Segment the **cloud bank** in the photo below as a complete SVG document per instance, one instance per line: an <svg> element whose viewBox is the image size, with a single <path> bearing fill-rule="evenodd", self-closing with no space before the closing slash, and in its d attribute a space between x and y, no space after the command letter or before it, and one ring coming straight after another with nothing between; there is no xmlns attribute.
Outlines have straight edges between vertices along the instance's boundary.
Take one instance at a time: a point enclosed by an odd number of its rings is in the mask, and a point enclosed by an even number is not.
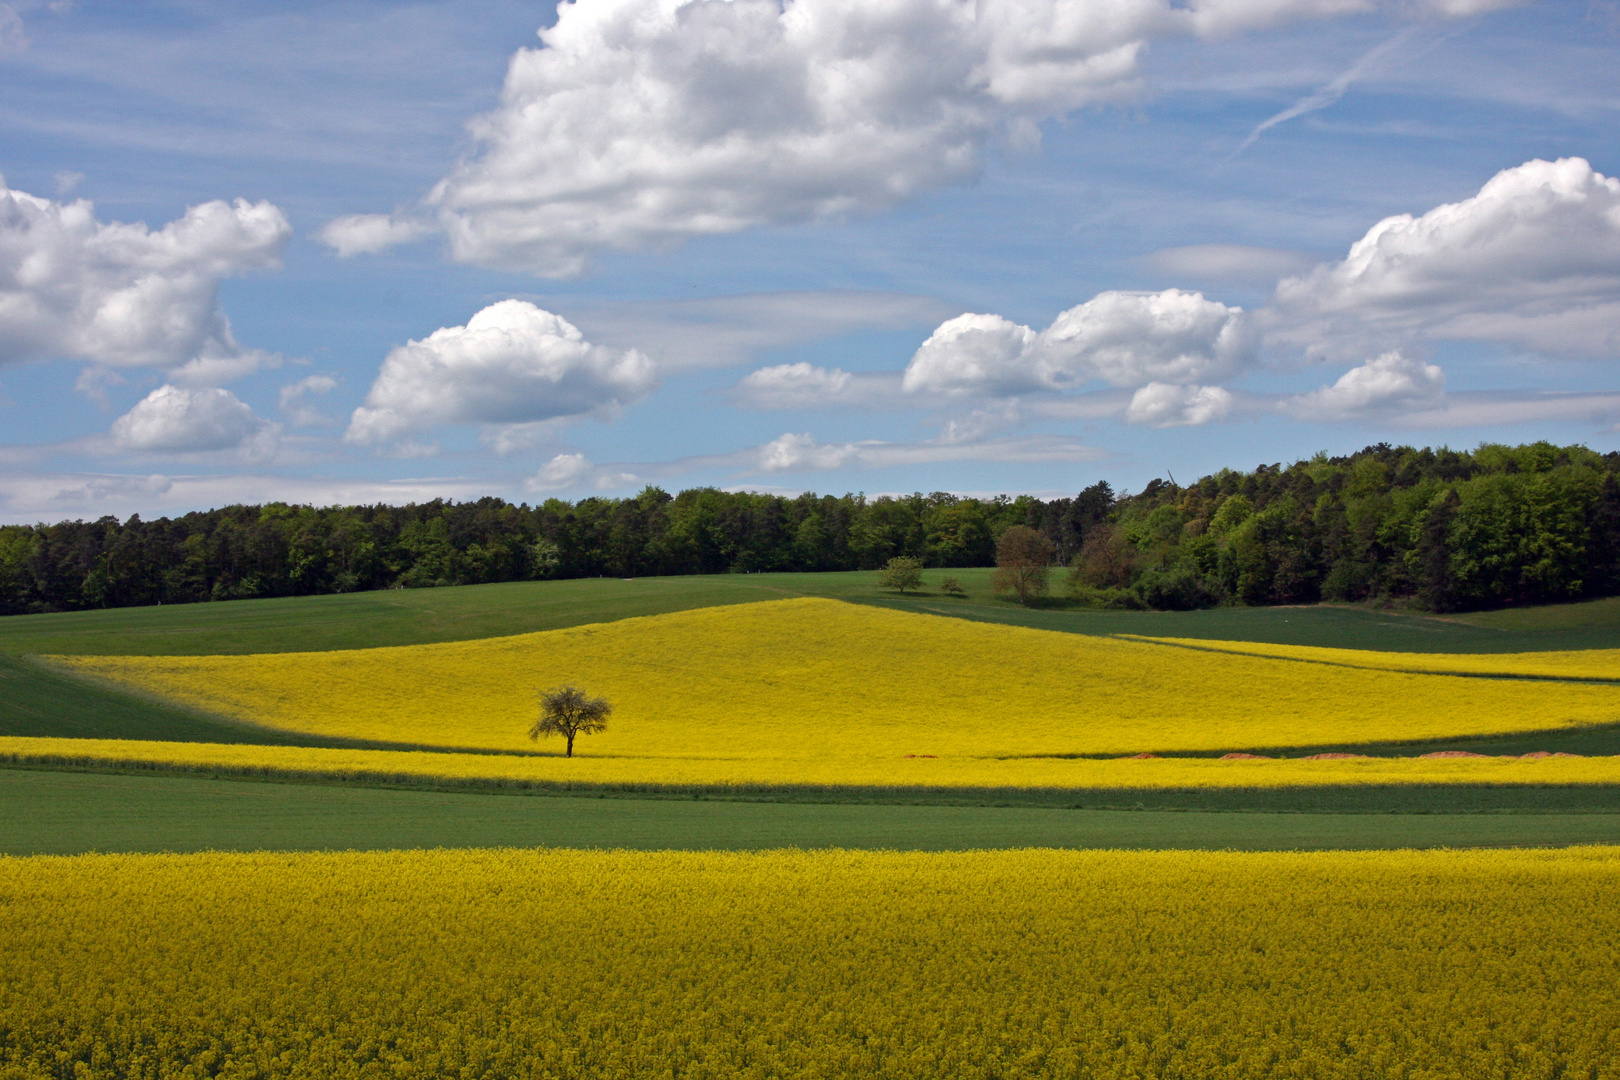
<svg viewBox="0 0 1620 1080"><path fill-rule="evenodd" d="M690 238L883 210L922 192L976 177L986 143L1000 135L1027 142L1038 138L1037 123L1092 104L1128 100L1140 93L1140 57L1155 39L1220 36L1377 9L1377 0L1016 0L596 0L560 5L556 24L539 32L543 47L520 50L510 61L498 108L470 125L479 148L428 196L458 260L551 276L579 274L598 251L670 247ZM1402 7L1455 16L1461 0L1434 0ZM352 217L340 231L359 246L363 220ZM379 244L389 238L382 225L363 226Z"/></svg>

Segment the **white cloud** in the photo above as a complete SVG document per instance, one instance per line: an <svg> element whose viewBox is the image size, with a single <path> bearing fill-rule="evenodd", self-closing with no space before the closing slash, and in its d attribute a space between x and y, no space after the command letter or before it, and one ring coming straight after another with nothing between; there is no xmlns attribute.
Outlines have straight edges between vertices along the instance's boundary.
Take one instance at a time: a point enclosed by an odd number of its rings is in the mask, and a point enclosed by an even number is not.
<svg viewBox="0 0 1620 1080"><path fill-rule="evenodd" d="M289 423L297 427L312 427L333 423L331 419L308 404L306 397L328 393L338 385L336 378L323 374L315 374L282 387L279 392L279 407Z"/></svg>
<svg viewBox="0 0 1620 1080"><path fill-rule="evenodd" d="M166 384L154 390L111 425L114 444L122 450L169 453L187 453L241 450L256 458L274 452L277 435L275 427L258 418L251 408L226 390L217 388L193 390Z"/></svg>
<svg viewBox="0 0 1620 1080"><path fill-rule="evenodd" d="M516 425L590 415L607 415L651 391L657 382L653 363L637 350L618 351L591 344L570 322L522 300L504 300L483 309L462 326L444 328L390 351L362 406L354 411L345 439L360 444L382 444L445 423Z"/></svg>
<svg viewBox="0 0 1620 1080"><path fill-rule="evenodd" d="M1038 336L1032 329L992 314L965 314L942 323L916 351L905 370L902 385L907 392L924 391L1002 395L1046 388L1028 353Z"/></svg>
<svg viewBox="0 0 1620 1080"><path fill-rule="evenodd" d="M1302 419L1349 419L1369 414L1432 404L1445 395L1445 382L1442 368L1391 351L1348 371L1332 385L1291 399L1285 405L1286 411Z"/></svg>
<svg viewBox="0 0 1620 1080"><path fill-rule="evenodd" d="M1256 338L1242 309L1206 299L1200 293L1169 289L1156 293L1106 292L1061 314L1041 336L1034 349L1037 367L1043 372L1043 381L1054 387L1079 384L1097 378L1119 387L1140 386L1151 381L1219 378L1235 374L1255 360Z"/></svg>
<svg viewBox="0 0 1620 1080"><path fill-rule="evenodd" d="M1126 418L1129 422L1161 427L1202 425L1223 418L1232 410L1233 395L1224 388L1213 386L1181 385L1152 382L1136 390L1126 410Z"/></svg>
<svg viewBox="0 0 1620 1080"><path fill-rule="evenodd" d="M770 409L787 409L806 408L835 403L844 398L855 377L841 369L829 369L800 362L757 369L741 380L734 395L740 402L755 408Z"/></svg>
<svg viewBox="0 0 1620 1080"><path fill-rule="evenodd" d="M1126 388L1163 380L1183 381L1219 378L1237 373L1255 360L1256 338L1242 309L1205 299L1200 293L1171 289L1156 293L1107 292L1062 313L1040 334L995 315L965 315L942 324L914 355L904 374L905 390L1000 396L1075 388L1097 379Z"/></svg>
<svg viewBox="0 0 1620 1080"><path fill-rule="evenodd" d="M1269 318L1275 340L1304 347L1312 354L1333 359L1373 348L1396 347L1415 338L1489 340L1549 351L1600 356L1620 355L1620 180L1596 173L1584 159L1570 158L1552 162L1537 160L1497 173L1474 197L1435 208L1420 217L1401 215L1383 219L1350 248L1346 259L1279 282Z"/></svg>
<svg viewBox="0 0 1620 1080"><path fill-rule="evenodd" d="M572 489L580 486L595 474L596 468L582 453L557 454L526 482L526 487L533 492L546 492Z"/></svg>
<svg viewBox="0 0 1620 1080"><path fill-rule="evenodd" d="M379 214L352 214L328 222L318 233L319 239L343 259L358 254L378 253L393 247L419 238L432 230L432 225L413 218Z"/></svg>
<svg viewBox="0 0 1620 1080"><path fill-rule="evenodd" d="M768 472L808 469L813 470L828 470L840 468L859 458L864 447L851 443L838 445L818 443L810 434L787 433L758 448L758 468Z"/></svg>
<svg viewBox="0 0 1620 1080"><path fill-rule="evenodd" d="M184 216L153 232L143 224L99 223L88 200L61 203L8 189L0 180L0 363L56 358L80 359L107 366L179 367L193 361L262 363L264 356L239 347L217 300L222 278L278 265L280 251L291 230L281 210L267 202L210 202L191 207Z"/></svg>
<svg viewBox="0 0 1620 1080"><path fill-rule="evenodd" d="M540 31L542 48L520 50L511 60L498 109L471 125L481 149L438 185L430 196L459 260L555 276L580 273L594 252L671 246L687 239L764 225L832 218L888 208L921 191L968 180L979 172L982 147L999 132L1031 134L1036 123L1092 103L1128 100L1140 92L1139 57L1155 38L1226 35L1302 19L1325 18L1377 8L1377 0L1074 0L599 0L559 5L557 24Z"/></svg>

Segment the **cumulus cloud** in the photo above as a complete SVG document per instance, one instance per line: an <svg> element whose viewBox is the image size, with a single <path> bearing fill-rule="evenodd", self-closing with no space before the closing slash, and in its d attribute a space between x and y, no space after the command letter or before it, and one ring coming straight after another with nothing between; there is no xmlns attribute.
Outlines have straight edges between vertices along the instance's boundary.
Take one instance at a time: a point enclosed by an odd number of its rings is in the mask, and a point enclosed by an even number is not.
<svg viewBox="0 0 1620 1080"><path fill-rule="evenodd" d="M257 367L265 356L239 347L217 299L222 278L278 265L280 250L292 230L282 212L269 202L209 202L192 207L180 218L155 231L142 224L102 223L87 200L62 203L9 189L0 180L0 363L56 358L78 359L109 367L145 366L176 368L189 363Z"/></svg>
<svg viewBox="0 0 1620 1080"><path fill-rule="evenodd" d="M1125 416L1129 422L1161 427L1200 425L1223 418L1231 411L1234 396L1226 389L1216 386L1181 385L1151 382L1136 391L1127 407Z"/></svg>
<svg viewBox="0 0 1620 1080"><path fill-rule="evenodd" d="M154 390L111 425L112 442L122 450L168 453L186 453L240 450L253 457L267 456L274 451L277 434L274 426L260 419L249 406L224 389L189 389L166 384Z"/></svg>
<svg viewBox="0 0 1620 1080"><path fill-rule="evenodd" d="M1304 347L1310 354L1331 358L1420 338L1498 341L1551 352L1610 356L1620 353L1620 180L1599 174L1582 158L1534 160L1496 174L1474 197L1434 208L1421 216L1399 215L1382 220L1350 248L1346 259L1279 282L1269 316L1274 339Z"/></svg>
<svg viewBox="0 0 1620 1080"><path fill-rule="evenodd" d="M805 469L814 470L828 470L840 468L859 458L863 450L861 445L852 443L840 444L826 444L817 442L810 434L787 433L758 448L758 467L767 472Z"/></svg>
<svg viewBox="0 0 1620 1080"><path fill-rule="evenodd" d="M1441 367L1405 357L1399 351L1392 351L1349 370L1332 385L1289 399L1284 410L1302 419L1349 419L1375 413L1432 405L1445 394L1445 381Z"/></svg>
<svg viewBox="0 0 1620 1080"><path fill-rule="evenodd" d="M844 398L855 377L839 368L828 369L803 362L761 368L744 377L739 383L734 396L742 403L756 408L777 409L807 408L839 402Z"/></svg>
<svg viewBox="0 0 1620 1080"><path fill-rule="evenodd" d="M352 214L328 222L318 233L319 240L335 251L340 258L347 258L357 254L372 254L417 239L431 231L431 225L417 219L380 214Z"/></svg>
<svg viewBox="0 0 1620 1080"><path fill-rule="evenodd" d="M1031 134L1038 122L1093 103L1127 100L1140 93L1140 56L1153 39L1211 37L1376 8L1381 0L986 0L597 0L560 5L556 24L540 31L542 47L520 50L510 62L499 107L471 125L480 147L428 196L459 260L555 276L580 273L594 252L669 246L697 236L881 210L922 191L974 178L986 143L1000 132ZM1480 0L1436 0L1429 8Z"/></svg>
<svg viewBox="0 0 1620 1080"><path fill-rule="evenodd" d="M1255 360L1256 337L1243 310L1204 298L1200 293L1171 289L1156 293L1107 292L1062 313L1040 334L995 315L964 315L942 324L915 353L904 374L905 390L997 396L1070 389L1098 380L1129 389L1165 379L1180 382L1233 376Z"/></svg>
<svg viewBox="0 0 1620 1080"><path fill-rule="evenodd" d="M1041 376L1028 353L1038 336L1031 328L1014 323L998 315L969 313L943 322L917 350L905 370L902 385L907 392L927 391L949 393L1008 394L1043 388Z"/></svg>
<svg viewBox="0 0 1620 1080"><path fill-rule="evenodd" d="M525 483L530 492L545 492L574 489L580 486L595 474L596 468L582 453L556 455Z"/></svg>
<svg viewBox="0 0 1620 1080"><path fill-rule="evenodd" d="M516 425L592 415L607 415L651 392L657 381L653 363L638 350L614 350L591 344L573 324L526 301L505 300L481 310L463 326L445 328L390 351L362 406L355 410L344 439L357 444L383 444L444 423Z"/></svg>

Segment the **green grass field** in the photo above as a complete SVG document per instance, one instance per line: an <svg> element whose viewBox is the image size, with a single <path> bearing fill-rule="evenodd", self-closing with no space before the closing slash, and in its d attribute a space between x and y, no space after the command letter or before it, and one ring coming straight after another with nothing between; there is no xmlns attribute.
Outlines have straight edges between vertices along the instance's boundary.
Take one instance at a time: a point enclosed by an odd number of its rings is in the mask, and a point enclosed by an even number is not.
<svg viewBox="0 0 1620 1080"><path fill-rule="evenodd" d="M533 582L0 617L0 654L98 654L183 655L328 650L465 640L551 629L694 608L798 596L818 596L950 616L1088 634L1117 633L1421 652L1482 653L1620 647L1620 599L1443 618L1342 606L1287 608L1228 608L1197 612L1108 612L1072 607L1062 600L1031 609L991 594L988 569L950 570L970 590L967 600L945 597L931 590L902 597L877 590L873 573L771 574ZM924 579L936 584L945 572L933 570Z"/></svg>
<svg viewBox="0 0 1620 1080"><path fill-rule="evenodd" d="M1251 850L1554 845L1620 842L1620 813L1456 814L1231 813L871 804L825 804L482 795L174 777L0 770L0 853L18 855L134 851L391 849L480 846L729 849L809 847L933 850L1014 847L1190 848Z"/></svg>

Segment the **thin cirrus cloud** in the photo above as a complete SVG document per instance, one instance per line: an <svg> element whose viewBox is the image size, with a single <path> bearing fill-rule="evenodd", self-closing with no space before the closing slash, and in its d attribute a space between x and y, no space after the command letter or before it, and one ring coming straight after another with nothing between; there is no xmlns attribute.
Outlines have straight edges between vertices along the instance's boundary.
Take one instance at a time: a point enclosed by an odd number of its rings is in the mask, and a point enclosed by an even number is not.
<svg viewBox="0 0 1620 1080"><path fill-rule="evenodd" d="M890 208L924 191L971 180L979 173L984 145L999 134L1037 140L1036 123L1094 103L1127 101L1141 94L1140 56L1153 40L1219 36L1375 10L1379 0L1206 0L1183 6L1164 0L919 0L601 0L560 6L557 23L540 31L542 47L520 50L510 61L499 107L470 125L479 149L436 186L426 199L459 261L556 277L580 274L599 251L668 248L689 239L767 225L840 218ZM416 233L384 215L355 215L337 222L327 239L339 251L375 250ZM1461 0L1431 0L1402 7L1444 16L1460 15Z"/></svg>
<svg viewBox="0 0 1620 1080"><path fill-rule="evenodd" d="M69 358L112 368L145 366L171 369L172 380L195 385L237 377L263 364L268 357L238 345L217 298L222 279L276 266L291 229L283 213L269 202L215 201L190 207L183 216L154 231L143 224L101 223L90 201L60 202L9 189L0 180L0 363Z"/></svg>
<svg viewBox="0 0 1620 1080"><path fill-rule="evenodd" d="M672 462L596 465L581 453L557 454L526 482L527 489L536 493L613 489L700 469L725 470L738 480L749 476L796 474L954 462L1039 463L1068 463L1098 461L1110 456L1105 452L1066 437L1041 435L960 442L940 439L906 443L878 440L837 443L821 442L809 433L788 432L766 443L727 454L701 456Z"/></svg>
<svg viewBox="0 0 1620 1080"><path fill-rule="evenodd" d="M503 300L478 311L464 326L441 328L420 341L412 341L389 352L362 406L354 410L344 439L352 444L377 445L405 439L443 424L474 424L506 428L590 416L608 416L649 393L659 381L653 363L636 349L616 350L592 344L569 321L522 300Z"/></svg>

